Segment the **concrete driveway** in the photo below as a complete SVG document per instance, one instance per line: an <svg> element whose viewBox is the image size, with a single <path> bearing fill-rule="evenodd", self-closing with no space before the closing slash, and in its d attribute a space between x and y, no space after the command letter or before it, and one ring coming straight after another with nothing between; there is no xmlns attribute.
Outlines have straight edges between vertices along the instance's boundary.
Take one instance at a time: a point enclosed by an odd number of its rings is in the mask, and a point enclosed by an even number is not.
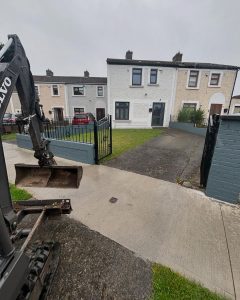
<svg viewBox="0 0 240 300"><path fill-rule="evenodd" d="M174 183L178 179L188 180L193 178L194 181L199 181L199 168L201 160L204 143L204 138L200 136L174 129L169 128L160 136L153 139L138 147L127 152L116 158L106 162L105 165L124 170L169 181Z"/></svg>
<svg viewBox="0 0 240 300"><path fill-rule="evenodd" d="M240 299L240 212L239 207L222 204L210 199L198 191L185 188L169 182L105 166L83 165L83 178L79 189L62 189L30 188L29 190L37 199L61 198L71 198L73 209L71 217L79 221L129 249L135 252L139 256L166 265L190 278L195 280L214 291L218 291L233 299ZM14 145L4 144L10 182L14 182L15 175L14 162L30 163L35 162L32 152L19 149ZM69 165L78 163L61 159L56 159L59 164ZM116 203L108 202L112 196L118 199Z"/></svg>

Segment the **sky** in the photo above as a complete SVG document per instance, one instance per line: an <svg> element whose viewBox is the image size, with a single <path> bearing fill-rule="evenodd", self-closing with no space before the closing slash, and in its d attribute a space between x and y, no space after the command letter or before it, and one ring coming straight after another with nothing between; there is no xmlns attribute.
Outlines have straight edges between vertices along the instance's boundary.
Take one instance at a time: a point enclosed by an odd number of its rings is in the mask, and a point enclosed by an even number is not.
<svg viewBox="0 0 240 300"><path fill-rule="evenodd" d="M16 0L2 1L1 6L0 31L0 42L6 43L8 34L14 33L19 35L30 62L33 73L39 75L45 74L45 69L50 68L57 75L82 76L86 68L92 76L106 76L106 61L107 57L116 58L124 58L127 50L133 50L133 59L162 60L171 60L175 53L179 51L183 53L183 61L208 62L240 66L240 20L239 16L240 6L240 0L98 0ZM234 94L240 94L240 76L239 74L235 89Z"/></svg>

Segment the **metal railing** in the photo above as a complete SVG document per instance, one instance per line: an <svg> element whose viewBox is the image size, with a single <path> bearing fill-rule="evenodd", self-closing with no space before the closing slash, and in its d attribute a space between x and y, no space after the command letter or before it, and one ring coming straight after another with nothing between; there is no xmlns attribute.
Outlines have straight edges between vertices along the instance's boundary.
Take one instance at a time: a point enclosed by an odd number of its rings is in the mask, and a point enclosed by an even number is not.
<svg viewBox="0 0 240 300"><path fill-rule="evenodd" d="M94 144L95 148L95 162L98 163L99 161L112 153L112 119L110 115L98 121L93 121L86 125L80 124L75 125L72 118L70 117L60 121L53 120L44 122L42 128L42 134L44 138L48 139L52 139L82 143L90 144ZM22 124L19 128L19 133L24 134L28 134L28 125Z"/></svg>

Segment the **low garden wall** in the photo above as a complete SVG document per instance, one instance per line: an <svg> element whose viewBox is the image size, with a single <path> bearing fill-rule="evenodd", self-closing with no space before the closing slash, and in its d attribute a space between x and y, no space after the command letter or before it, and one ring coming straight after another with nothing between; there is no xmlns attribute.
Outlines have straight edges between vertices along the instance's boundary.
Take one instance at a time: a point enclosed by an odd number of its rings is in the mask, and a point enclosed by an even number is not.
<svg viewBox="0 0 240 300"><path fill-rule="evenodd" d="M178 129L194 134L198 135L203 136L205 137L207 129L208 128L202 128L194 127L194 125L193 123L177 122L170 122L169 127L171 128Z"/></svg>
<svg viewBox="0 0 240 300"><path fill-rule="evenodd" d="M80 143L78 142L66 141L51 139L47 139L51 141L50 148L54 155L60 157L72 160L89 164L95 164L95 153L94 144ZM17 134L16 137L18 147L27 149L32 150L33 146L29 135L19 134Z"/></svg>

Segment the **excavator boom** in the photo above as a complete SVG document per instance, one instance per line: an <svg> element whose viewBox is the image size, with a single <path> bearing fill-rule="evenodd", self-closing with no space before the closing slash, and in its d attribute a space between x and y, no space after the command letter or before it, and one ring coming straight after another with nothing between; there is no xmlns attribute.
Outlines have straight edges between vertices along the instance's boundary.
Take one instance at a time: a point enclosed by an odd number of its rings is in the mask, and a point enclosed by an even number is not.
<svg viewBox="0 0 240 300"><path fill-rule="evenodd" d="M45 175L48 167L48 180L46 186L51 187L78 188L79 184L79 179L82 175L82 168L78 166L72 166L71 168L67 168L64 166L56 166L53 153L50 150L50 141L42 137L43 125L45 118L44 114L40 108L39 102L39 98L36 92L33 77L30 69L30 65L25 53L25 51L17 35L9 35L8 41L0 52L0 126L2 122L3 117L9 103L14 87L16 87L21 104L23 119L28 120L29 124L29 133L33 144L34 156L38 161L38 166L34 165L30 165L29 168L25 165L18 164L16 167L16 171L17 179L16 183L22 186L27 183L27 186L38 186L43 184L46 180ZM32 183L31 181L30 172L31 174L34 168L34 177ZM44 171L43 173L42 167L44 167Z"/></svg>

